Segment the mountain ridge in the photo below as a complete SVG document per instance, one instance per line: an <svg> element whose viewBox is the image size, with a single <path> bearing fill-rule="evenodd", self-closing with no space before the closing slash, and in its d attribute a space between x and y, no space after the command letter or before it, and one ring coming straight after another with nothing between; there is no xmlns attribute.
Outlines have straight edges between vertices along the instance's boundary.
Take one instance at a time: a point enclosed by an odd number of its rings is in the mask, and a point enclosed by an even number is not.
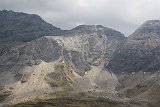
<svg viewBox="0 0 160 107"><path fill-rule="evenodd" d="M0 97L4 98L0 100L0 106L22 104L26 105L40 103L44 106L42 102L48 99L54 102L56 99L60 99L60 102L68 98L73 99L78 98L85 102L91 99L102 99L99 103L103 104L102 101L107 102L108 100L113 107L121 107L122 105L128 107L153 107L149 105L158 105L160 100L147 100L152 98L149 95L153 93L153 98L155 99L160 97L160 93L154 93L155 90L158 90L160 83L159 75L160 49L159 35L157 30L159 27L159 21L151 21L153 26L148 25L149 21L144 24L139 28L128 38L124 36L121 32L99 25L81 25L69 30L62 30L47 23L37 15L30 15L23 13L18 13L11 11L5 11L2 13L6 12L12 15L16 15L17 19L13 20L11 16L5 16L10 20L3 19L3 21L0 20L0 31L0 37L5 37L0 39L2 41L0 44L1 48L0 61ZM13 30L13 35L9 32L5 34L5 30ZM18 19L22 20L18 20L18 24L13 21ZM47 105L54 104L49 101ZM31 100L30 104L26 103ZM0 19L2 19L2 15L0 15Z"/></svg>

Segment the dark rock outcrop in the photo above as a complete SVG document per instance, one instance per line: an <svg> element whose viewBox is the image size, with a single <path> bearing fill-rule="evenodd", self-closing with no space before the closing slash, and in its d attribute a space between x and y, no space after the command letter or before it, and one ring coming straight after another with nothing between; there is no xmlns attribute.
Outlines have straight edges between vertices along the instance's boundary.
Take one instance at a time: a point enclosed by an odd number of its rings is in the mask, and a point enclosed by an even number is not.
<svg viewBox="0 0 160 107"><path fill-rule="evenodd" d="M30 14L22 13L12 11L2 10L4 11L0 11L0 55L4 54L7 51L11 48L13 47L33 40L47 35L58 35L63 32L62 31L62 30L46 22L39 16L34 14Z"/></svg>
<svg viewBox="0 0 160 107"><path fill-rule="evenodd" d="M59 34L61 30L59 28L55 27L52 25L44 21L40 16L33 14L20 13L11 11L3 10L4 11L0 11L0 39L4 40L17 41L21 41L23 42L30 41L39 37L47 35L54 35Z"/></svg>
<svg viewBox="0 0 160 107"><path fill-rule="evenodd" d="M159 32L160 26L160 21L158 20L151 20L149 21L148 21L141 26L130 36L128 38L124 44L121 48L121 49L114 53L114 56L107 67L109 69L117 73L124 72L137 72L141 71L146 72L155 72L159 70L160 70L160 30Z"/></svg>

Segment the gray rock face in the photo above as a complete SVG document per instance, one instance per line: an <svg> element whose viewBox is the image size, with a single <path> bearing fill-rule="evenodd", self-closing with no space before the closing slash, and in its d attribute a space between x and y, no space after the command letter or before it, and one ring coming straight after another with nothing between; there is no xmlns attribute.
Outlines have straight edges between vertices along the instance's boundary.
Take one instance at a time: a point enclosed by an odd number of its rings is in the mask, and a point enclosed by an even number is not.
<svg viewBox="0 0 160 107"><path fill-rule="evenodd" d="M159 32L160 26L160 20L149 20L146 22L137 29L133 34L128 37L131 39L135 40L139 40L154 39L159 39L160 37L160 30Z"/></svg>
<svg viewBox="0 0 160 107"><path fill-rule="evenodd" d="M56 35L63 31L60 30L62 29L57 28L46 22L40 17L38 15L32 14L20 13L11 11L3 10L4 11L0 11L0 55L4 54L6 51L13 47L25 43L23 42L28 42L38 38L42 37L46 35Z"/></svg>
<svg viewBox="0 0 160 107"><path fill-rule="evenodd" d="M137 72L141 71L146 72L155 72L159 70L160 70L160 35L159 31L160 25L160 21L156 20L150 20L152 21L148 21L145 23L139 28L129 37L128 38L120 50L117 51L114 55L113 59L112 59L107 67L109 69L116 72L116 73L125 72Z"/></svg>
<svg viewBox="0 0 160 107"><path fill-rule="evenodd" d="M13 83L17 81L20 81L25 72L28 73L32 72L32 70L25 70L24 72L25 67L32 67L38 65L43 61L48 62L52 62L59 59L60 55L61 57L62 46L57 43L57 41L47 39L46 37L43 37L38 39L31 41L33 42L26 43L17 47L12 48L11 50L1 56L0 57L0 72L1 76L8 78L6 81L6 79L1 77L1 84L9 84Z"/></svg>
<svg viewBox="0 0 160 107"><path fill-rule="evenodd" d="M84 57L93 58L91 59L103 58L101 59L105 58L106 60L107 61L111 59L112 55L114 52L116 50L122 45L126 38L125 38L123 34L115 30L99 25L80 25L73 29L72 29L65 34L65 36L80 36L82 39L83 50L82 50L84 53Z"/></svg>
<svg viewBox="0 0 160 107"><path fill-rule="evenodd" d="M94 32L98 34L99 35L107 35L107 38L117 39L121 40L124 39L124 35L120 32L112 29L110 28L105 27L101 25L82 25L78 26L74 28L67 32L71 33L75 33L73 32L80 33L93 34Z"/></svg>
<svg viewBox="0 0 160 107"><path fill-rule="evenodd" d="M19 41L30 41L39 37L46 35L53 35L61 31L59 28L57 28L46 22L40 17L37 15L33 14L19 13L11 11L4 10L0 12L0 39L10 40L10 41L14 40Z"/></svg>

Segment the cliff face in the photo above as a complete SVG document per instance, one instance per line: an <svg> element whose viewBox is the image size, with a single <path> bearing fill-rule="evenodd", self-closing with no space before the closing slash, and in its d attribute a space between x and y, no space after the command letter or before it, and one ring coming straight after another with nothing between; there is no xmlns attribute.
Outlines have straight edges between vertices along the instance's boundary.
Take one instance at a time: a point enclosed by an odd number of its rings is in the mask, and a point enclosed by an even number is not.
<svg viewBox="0 0 160 107"><path fill-rule="evenodd" d="M102 25L96 25L98 26L92 25L81 25L69 31L69 34L66 34L67 37L67 35L72 36L79 36L77 37L81 38L79 44L81 44L81 48L82 47L79 51L83 52L83 53L85 60L87 60L91 63L93 64L95 59L95 61L96 63L98 59L105 59L106 64L111 58L115 50L116 50L122 45L126 38L125 38L123 34L119 32L109 28L101 26ZM76 43L74 47L77 45ZM92 59L94 60L90 60L90 58Z"/></svg>

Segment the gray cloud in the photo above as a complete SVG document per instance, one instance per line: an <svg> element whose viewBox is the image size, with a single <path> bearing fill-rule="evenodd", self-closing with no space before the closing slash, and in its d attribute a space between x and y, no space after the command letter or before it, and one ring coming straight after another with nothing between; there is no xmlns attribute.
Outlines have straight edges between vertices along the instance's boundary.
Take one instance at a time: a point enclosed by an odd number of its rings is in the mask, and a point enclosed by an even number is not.
<svg viewBox="0 0 160 107"><path fill-rule="evenodd" d="M0 9L3 10L3 9L12 10L16 11L29 13L36 14L40 15L43 19L52 24L63 29L70 29L78 25L83 24L100 24L117 30L122 32L123 33L127 36L133 32L136 28L147 20L154 19L160 19L160 14L158 14L158 10L160 10L160 1L158 0L0 0Z"/></svg>

